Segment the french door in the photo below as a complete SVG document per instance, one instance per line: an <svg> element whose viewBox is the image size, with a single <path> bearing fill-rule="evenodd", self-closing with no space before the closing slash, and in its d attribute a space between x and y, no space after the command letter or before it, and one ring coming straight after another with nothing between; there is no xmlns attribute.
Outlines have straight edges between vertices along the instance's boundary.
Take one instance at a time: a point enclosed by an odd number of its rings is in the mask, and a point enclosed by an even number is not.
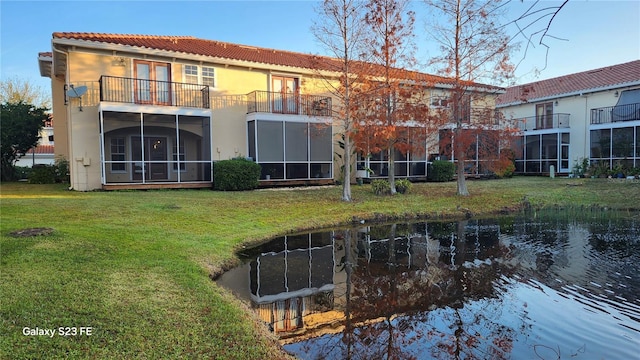
<svg viewBox="0 0 640 360"><path fill-rule="evenodd" d="M537 118L536 129L549 129L553 128L553 102L538 104L536 106L536 116Z"/></svg>
<svg viewBox="0 0 640 360"><path fill-rule="evenodd" d="M150 61L134 60L135 74L135 103L146 104L171 105L170 64L166 63L152 62Z"/></svg>
<svg viewBox="0 0 640 360"><path fill-rule="evenodd" d="M159 181L168 179L168 160L167 162L168 143L166 137L144 137L142 143L140 137L132 137L132 152L131 157L134 161L135 165L135 169L133 175L133 180L143 180L143 172L145 181Z"/></svg>
<svg viewBox="0 0 640 360"><path fill-rule="evenodd" d="M294 78L278 76L272 76L272 90L273 94L272 109L274 113L297 114L299 105L298 102L298 80Z"/></svg>

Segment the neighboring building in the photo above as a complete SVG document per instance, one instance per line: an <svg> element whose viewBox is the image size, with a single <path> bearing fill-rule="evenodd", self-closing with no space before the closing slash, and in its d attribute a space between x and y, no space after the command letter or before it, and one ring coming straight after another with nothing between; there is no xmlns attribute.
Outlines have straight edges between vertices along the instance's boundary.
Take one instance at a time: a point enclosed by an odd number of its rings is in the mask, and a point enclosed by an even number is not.
<svg viewBox="0 0 640 360"><path fill-rule="evenodd" d="M53 111L55 118L56 155L69 159L71 187L76 190L172 187L210 187L213 181L212 162L237 157L250 157L262 166L261 185L293 184L327 184L339 177L341 164L334 164L334 155L338 152L339 126L332 117L339 104L331 97L327 80L337 79L336 60L331 58L181 36L165 36L80 33L53 33L52 52L39 53L40 75L52 78ZM410 77L430 83L430 98L445 96L451 87L450 79L412 72ZM474 88L487 92L489 99L481 102L493 106L496 88L475 83ZM427 158L412 156L410 165L416 169L426 169ZM415 176L426 176L425 170ZM404 176L413 176L405 171Z"/></svg>
<svg viewBox="0 0 640 360"><path fill-rule="evenodd" d="M46 122L40 132L40 138L37 146L27 151L27 153L16 161L15 165L23 167L31 167L34 165L42 164L51 165L55 164L53 125L52 116Z"/></svg>
<svg viewBox="0 0 640 360"><path fill-rule="evenodd" d="M496 106L507 119L515 119L523 132L516 162L516 172L527 174L548 174L552 165L557 173L570 174L575 165L586 158L591 164L599 163L610 168L620 164L628 168L640 167L640 60L630 62L511 87L499 98Z"/></svg>

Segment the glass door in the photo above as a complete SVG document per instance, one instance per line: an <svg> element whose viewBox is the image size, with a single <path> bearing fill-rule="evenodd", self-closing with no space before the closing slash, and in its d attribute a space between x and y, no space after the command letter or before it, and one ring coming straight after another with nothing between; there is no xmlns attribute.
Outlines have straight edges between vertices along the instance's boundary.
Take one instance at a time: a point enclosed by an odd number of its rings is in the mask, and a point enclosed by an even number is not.
<svg viewBox="0 0 640 360"><path fill-rule="evenodd" d="M151 78L151 66L149 62L145 62L135 61L135 102L138 103L147 104L152 103L150 82Z"/></svg>
<svg viewBox="0 0 640 360"><path fill-rule="evenodd" d="M169 68L169 64L161 63L154 63L155 83L155 102L158 104L167 105L171 105L170 77Z"/></svg>
<svg viewBox="0 0 640 360"><path fill-rule="evenodd" d="M272 93L273 91L272 111L275 113L298 114L298 82L296 78L277 76L272 76Z"/></svg>
<svg viewBox="0 0 640 360"><path fill-rule="evenodd" d="M536 129L548 129L553 128L553 102L541 104L536 105L536 119L537 117Z"/></svg>
<svg viewBox="0 0 640 360"><path fill-rule="evenodd" d="M149 181L159 181L168 179L167 143L167 137L145 137L143 142L140 141L140 137L132 137L132 152L131 157L134 162L134 167L133 180L146 182Z"/></svg>
<svg viewBox="0 0 640 360"><path fill-rule="evenodd" d="M135 103L148 104L171 105L170 64L136 60L135 63L135 78L134 82L135 90Z"/></svg>
<svg viewBox="0 0 640 360"><path fill-rule="evenodd" d="M564 133L560 135L561 139L561 147L560 156L561 154L560 163L560 167L559 172L569 172L570 169L569 158L570 133Z"/></svg>

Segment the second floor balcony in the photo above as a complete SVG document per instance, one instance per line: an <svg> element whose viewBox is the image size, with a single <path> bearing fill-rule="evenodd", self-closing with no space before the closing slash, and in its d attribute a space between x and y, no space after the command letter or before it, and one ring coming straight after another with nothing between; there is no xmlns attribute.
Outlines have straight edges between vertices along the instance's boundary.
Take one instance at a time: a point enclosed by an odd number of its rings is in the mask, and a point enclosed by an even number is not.
<svg viewBox="0 0 640 360"><path fill-rule="evenodd" d="M620 105L591 109L591 124L601 124L622 121L629 121L640 120L640 103L632 103L630 104Z"/></svg>
<svg viewBox="0 0 640 360"><path fill-rule="evenodd" d="M206 109L210 108L210 102L209 87L205 85L164 81L159 81L136 78L129 78L109 76L101 76L99 81L100 93L100 101L167 106L202 108Z"/></svg>
<svg viewBox="0 0 640 360"><path fill-rule="evenodd" d="M523 131L541 130L548 129L565 128L569 128L570 124L570 114L564 113L556 113L549 115L543 115L521 118L516 120L518 128Z"/></svg>
<svg viewBox="0 0 640 360"><path fill-rule="evenodd" d="M296 93L271 92L267 91L253 91L247 95L247 113L254 113L258 112L299 115L318 116L332 116L332 106L331 97L316 95L304 95Z"/></svg>

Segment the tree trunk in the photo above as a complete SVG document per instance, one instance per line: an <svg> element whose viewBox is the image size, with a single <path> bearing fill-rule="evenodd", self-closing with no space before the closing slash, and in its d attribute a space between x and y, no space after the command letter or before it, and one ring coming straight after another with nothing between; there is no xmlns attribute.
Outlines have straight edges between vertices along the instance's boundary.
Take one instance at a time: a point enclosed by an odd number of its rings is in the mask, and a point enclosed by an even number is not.
<svg viewBox="0 0 640 360"><path fill-rule="evenodd" d="M351 166L351 154L353 146L352 141L349 136L347 130L347 134L345 137L345 147L344 162L343 181L343 185L342 200L349 202L351 201Z"/></svg>
<svg viewBox="0 0 640 360"><path fill-rule="evenodd" d="M388 169L388 178L390 186L390 191L392 195L395 195L397 192L395 184L395 153L392 145L388 150L388 159L389 157L388 164L389 164Z"/></svg>
<svg viewBox="0 0 640 360"><path fill-rule="evenodd" d="M464 150L461 145L463 143L460 138L462 136L461 131L461 123L458 119L457 126L454 133L455 140L455 155L454 159L457 159L457 194L461 196L469 196L469 194L466 183L465 172L464 172L466 153L465 155Z"/></svg>

